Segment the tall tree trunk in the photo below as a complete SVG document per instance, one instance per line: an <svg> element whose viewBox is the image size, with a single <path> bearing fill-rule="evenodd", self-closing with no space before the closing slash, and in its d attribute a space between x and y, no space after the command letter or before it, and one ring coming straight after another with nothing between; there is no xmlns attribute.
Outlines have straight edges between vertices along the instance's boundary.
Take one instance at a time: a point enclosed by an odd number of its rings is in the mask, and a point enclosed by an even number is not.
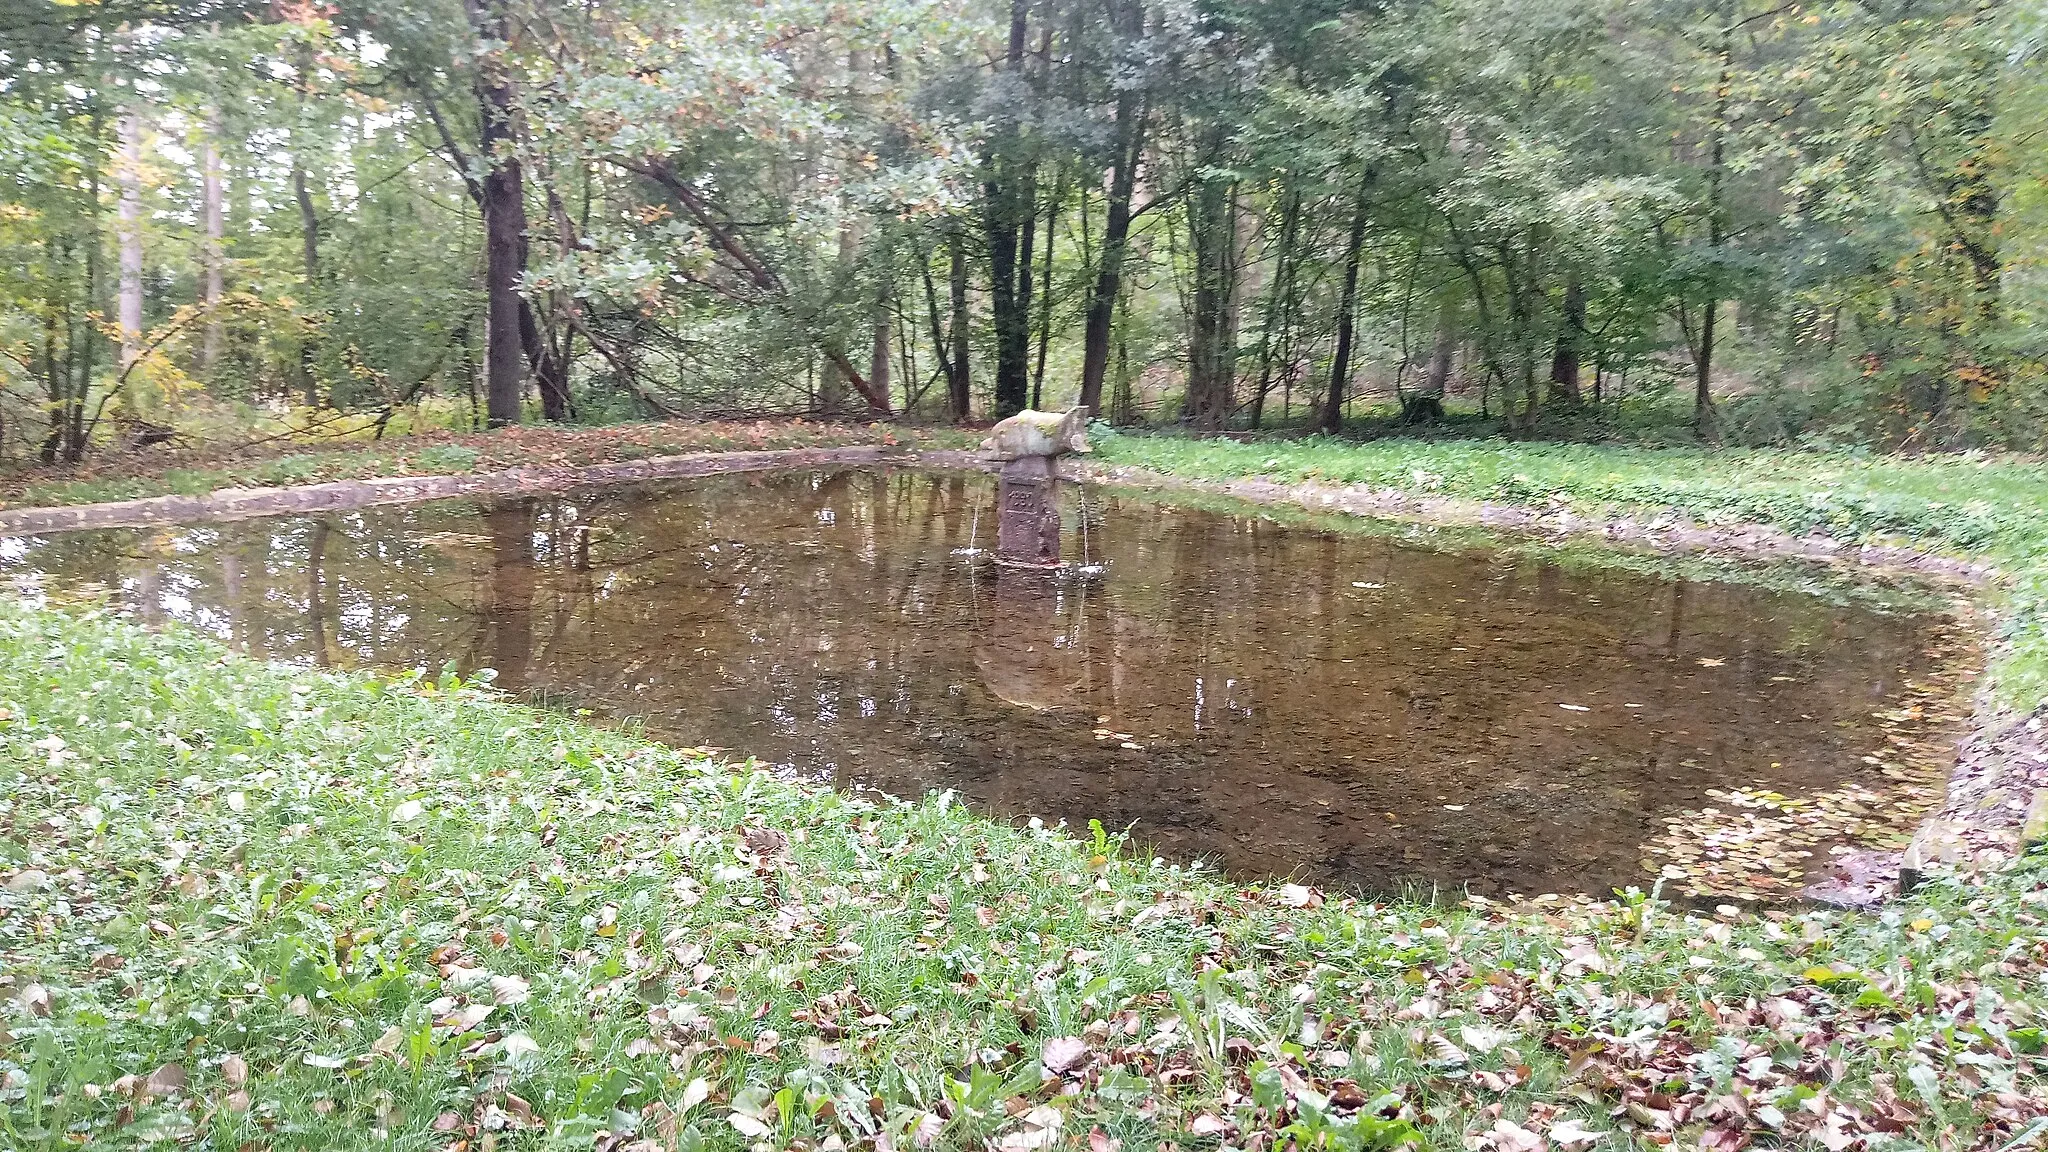
<svg viewBox="0 0 2048 1152"><path fill-rule="evenodd" d="M998 393L1002 392L1001 372L1006 350L1014 364L1014 391L1019 408L1029 407L1031 400L1028 384L1031 369L1032 311L1034 287L1037 187L1034 159L1031 170L1024 174L1013 211L1018 239L1015 274L1014 314L1010 322L1012 347L1006 347L999 338L998 353L999 381Z"/></svg>
<svg viewBox="0 0 2048 1152"><path fill-rule="evenodd" d="M1348 237L1344 274L1336 321L1336 343L1323 410L1318 426L1323 431L1335 433L1341 430L1344 416L1343 406L1351 371L1350 356L1353 341L1358 285L1364 237L1367 228L1369 195L1374 179L1374 172L1369 167L1361 177Z"/></svg>
<svg viewBox="0 0 2048 1152"><path fill-rule="evenodd" d="M291 181L300 219L302 238L302 264L308 312L316 311L320 284L320 222L311 193L311 179L305 159L312 148L308 109L310 104L314 65L310 46L302 46L298 61L297 96L298 100L297 119L290 144L292 156ZM310 315L300 341L298 373L305 403L310 407L319 407L321 399L314 367L317 328Z"/></svg>
<svg viewBox="0 0 2048 1152"><path fill-rule="evenodd" d="M317 298L320 272L320 223L312 196L308 171L300 156L300 141L294 141L291 179L302 232L301 258L308 310L314 307L313 300ZM309 319L301 335L297 373L305 404L317 408L320 403L317 378L313 365L315 350L314 323Z"/></svg>
<svg viewBox="0 0 2048 1152"><path fill-rule="evenodd" d="M1265 401L1272 385L1275 329L1279 327L1284 359L1287 323L1291 318L1292 287L1296 261L1295 249L1298 236L1301 198L1299 190L1290 183L1282 202L1280 231L1274 279L1265 303L1259 347L1260 366L1258 388L1254 397L1250 422L1253 429L1261 427Z"/></svg>
<svg viewBox="0 0 2048 1152"><path fill-rule="evenodd" d="M103 297L102 244L100 201L103 193L101 155L95 147L87 152L84 193L78 206L85 226L76 248L84 253L85 280L76 298L55 287L50 305L50 326L46 328L46 366L51 397L49 427L39 453L43 462L74 464L82 460L86 447L84 436L84 400L96 373L97 353L101 337L96 326L79 315L93 311ZM52 252L52 266L67 266L75 253L71 242L53 237L45 243ZM90 118L89 140L98 141L105 126L101 115L96 109ZM60 363L54 352L56 317L62 315L64 354Z"/></svg>
<svg viewBox="0 0 2048 1152"><path fill-rule="evenodd" d="M1563 298L1561 321L1551 360L1549 397L1551 401L1576 405L1583 399L1580 382L1581 364L1581 347L1585 336L1586 298L1582 282L1574 275L1568 279Z"/></svg>
<svg viewBox="0 0 2048 1152"><path fill-rule="evenodd" d="M221 120L218 108L209 108L202 130L202 183L201 210L203 235L200 303L207 313L198 362L202 374L210 372L218 363L224 330L222 322L215 313L223 296L225 265L222 166L219 146Z"/></svg>
<svg viewBox="0 0 2048 1152"><path fill-rule="evenodd" d="M43 322L44 381L48 399L49 425L38 456L45 465L58 463L61 453L65 406L69 393L69 371L68 356L61 362L58 356L58 318L61 308L54 291L47 298ZM58 248L54 240L46 240L46 250ZM52 266L61 266L57 259L51 259Z"/></svg>
<svg viewBox="0 0 2048 1152"><path fill-rule="evenodd" d="M1047 205L1043 254L1040 259L1041 271L1039 290L1038 345L1031 390L1031 408L1041 409L1052 325L1052 286L1055 232L1065 194L1065 175L1063 171L1055 181L1053 193Z"/></svg>
<svg viewBox="0 0 2048 1152"><path fill-rule="evenodd" d="M956 229L949 236L949 331L951 347L949 362L948 390L950 415L957 422L966 420L970 417L971 399L971 356L968 295L968 270L964 239Z"/></svg>
<svg viewBox="0 0 2048 1152"><path fill-rule="evenodd" d="M120 193L118 205L118 268L117 311L120 334L120 366L125 370L141 354L143 322L143 283L144 257L141 231L143 210L141 173L143 124L140 112L129 108L117 120L120 150L116 175Z"/></svg>
<svg viewBox="0 0 2048 1152"><path fill-rule="evenodd" d="M1716 319L1721 301L1710 296L1705 303L1695 356L1695 397L1694 427L1697 435L1704 440L1711 440L1718 436L1711 390L1711 370L1716 338Z"/></svg>
<svg viewBox="0 0 2048 1152"><path fill-rule="evenodd" d="M1440 312L1437 324L1431 356L1426 374L1423 394L1440 400L1446 393L1456 342L1455 335L1447 316Z"/></svg>
<svg viewBox="0 0 2048 1152"><path fill-rule="evenodd" d="M995 383L993 415L1000 419L1023 409L1028 401L1028 314L1024 312L1017 288L1018 236L1007 202L1015 196L999 179L991 179L986 187L989 200L985 230L991 270L990 302L995 342Z"/></svg>
<svg viewBox="0 0 2048 1152"><path fill-rule="evenodd" d="M891 386L892 361L890 344L891 320L889 281L885 278L878 288L872 312L872 338L870 352L868 381L872 387L886 394Z"/></svg>
<svg viewBox="0 0 2048 1152"><path fill-rule="evenodd" d="M990 265L990 307L995 346L994 416L1001 419L1025 408L1029 400L1030 264L1035 195L1030 186L1032 162L1028 156L1017 114L1002 112L983 158L983 232ZM1011 0L1005 72L1021 79L1029 13L1029 0Z"/></svg>
<svg viewBox="0 0 2048 1152"><path fill-rule="evenodd" d="M1709 152L1707 220L1709 253L1717 260L1724 241L1723 198L1725 143L1731 100L1734 24L1722 27L1719 49L1719 64ZM1720 303L1717 291L1710 291L1705 302L1695 356L1695 409L1693 421L1696 435L1705 442L1718 439L1711 389L1711 368L1714 350L1716 318Z"/></svg>
<svg viewBox="0 0 2048 1152"><path fill-rule="evenodd" d="M927 309L927 322L936 360L946 384L947 408L949 416L957 420L958 416L953 411L953 384L956 375L950 351L944 320L942 320L935 283L931 268L931 255L927 254L920 271Z"/></svg>
<svg viewBox="0 0 2048 1152"><path fill-rule="evenodd" d="M1189 232L1193 256L1193 296L1190 314L1189 369L1183 416L1195 429L1214 430L1223 427L1234 409L1235 347L1236 248L1235 185L1220 179L1205 180L1188 201ZM1222 133L1219 128L1208 135L1204 149L1211 163L1221 163Z"/></svg>
<svg viewBox="0 0 2048 1152"><path fill-rule="evenodd" d="M527 226L522 171L515 151L513 86L503 59L496 52L480 60L475 83L481 118L482 206L486 236L486 405L488 422L493 428L520 422L525 368L521 325L523 299L519 291ZM503 0L465 0L473 32L478 41L503 44L509 36Z"/></svg>
<svg viewBox="0 0 2048 1152"><path fill-rule="evenodd" d="M838 418L844 410L848 385L847 375L836 362L828 359L820 371L816 404L820 414L828 418ZM856 275L855 267L858 254L858 237L852 214L842 218L838 228L836 274L842 283L850 282Z"/></svg>
<svg viewBox="0 0 2048 1152"><path fill-rule="evenodd" d="M1133 85L1124 85L1117 95L1114 146L1103 240L1095 281L1089 294L1085 316L1082 379L1078 404L1092 414L1101 411L1102 389L1108 366L1115 310L1122 293L1122 271L1127 245L1138 169L1143 153L1148 108L1144 93ZM1136 42L1143 34L1144 13L1142 5L1131 0L1119 0L1112 9L1118 41Z"/></svg>

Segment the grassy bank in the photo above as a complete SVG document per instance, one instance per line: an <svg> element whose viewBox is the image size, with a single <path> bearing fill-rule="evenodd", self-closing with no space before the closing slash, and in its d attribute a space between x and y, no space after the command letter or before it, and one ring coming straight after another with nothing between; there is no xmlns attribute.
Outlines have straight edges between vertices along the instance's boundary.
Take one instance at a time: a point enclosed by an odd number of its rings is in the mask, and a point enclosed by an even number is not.
<svg viewBox="0 0 2048 1152"><path fill-rule="evenodd" d="M27 467L0 476L0 507L62 506L166 495L195 495L225 488L284 486L376 477L478 473L521 467L574 466L698 452L777 449L899 442L911 447L967 447L980 435L948 429L780 420L776 421L664 421L587 428L530 426L467 434L434 432L377 441L365 435L314 442L281 440L239 447L219 446L187 452L164 448L94 457L85 464L63 469Z"/></svg>
<svg viewBox="0 0 2048 1152"><path fill-rule="evenodd" d="M1491 440L1358 442L1323 439L1254 443L1111 434L1096 438L1101 461L1193 479L1219 481L1247 478L1363 485L1539 507L1561 505L1583 512L1605 509L1646 518L1673 513L1708 525L1765 524L1796 533L1822 532L1846 542L1893 542L1994 563L2003 577L1994 595L2004 642L1994 671L2002 698L2030 710L2048 696L2048 464L1970 454L1908 457L1810 451L1649 449Z"/></svg>
<svg viewBox="0 0 2048 1152"><path fill-rule="evenodd" d="M112 618L0 606L0 1112L0 1146L30 1148L183 1142L211 1148L1033 1148L1472 1147L1502 1150L1820 1141L1827 1146L2016 1147L2048 1111L2040 1006L2048 990L2048 863L1974 883L1941 881L1876 916L1821 912L1702 919L1644 903L1380 906L1292 886L1243 887L1121 851L1115 842L984 821L939 798L899 805L816 792L448 684L288 671L234 657L182 630L154 636Z"/></svg>

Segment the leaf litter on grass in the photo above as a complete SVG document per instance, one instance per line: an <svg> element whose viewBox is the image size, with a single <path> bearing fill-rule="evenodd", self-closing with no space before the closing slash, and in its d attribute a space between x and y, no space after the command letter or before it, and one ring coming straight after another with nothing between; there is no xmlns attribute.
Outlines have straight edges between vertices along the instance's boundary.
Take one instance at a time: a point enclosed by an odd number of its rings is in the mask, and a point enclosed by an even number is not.
<svg viewBox="0 0 2048 1152"><path fill-rule="evenodd" d="M2048 866L1942 881L1883 913L1686 914L1646 897L1384 904L1302 885L1241 887L1208 872L976 817L945 797L905 804L825 793L511 704L463 682L290 671L241 660L184 631L150 635L106 615L0 608L0 772L0 1143L23 1148L199 1143L229 1148L584 1148L661 1152L710 1147L863 1148L1497 1148L2006 1146L2048 1112L2042 1057Z"/></svg>

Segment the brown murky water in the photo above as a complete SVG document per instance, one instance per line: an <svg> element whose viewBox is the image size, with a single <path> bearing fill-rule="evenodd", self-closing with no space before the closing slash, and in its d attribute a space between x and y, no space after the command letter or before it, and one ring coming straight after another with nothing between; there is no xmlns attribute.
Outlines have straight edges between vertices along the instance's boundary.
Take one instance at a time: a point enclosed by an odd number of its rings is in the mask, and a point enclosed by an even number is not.
<svg viewBox="0 0 2048 1152"><path fill-rule="evenodd" d="M1209 857L1245 875L1291 874L1378 891L1434 883L1485 892L1590 891L1648 882L1658 837L1683 836L1735 788L1802 796L1854 788L1886 733L1876 718L1934 665L1935 622L1758 588L1582 570L1486 550L1434 551L1367 536L1175 508L1123 494L1068 492L1069 505L1088 508L1088 550L1108 571L1085 583L996 571L955 551L992 538L987 479L896 471L755 475L498 503L455 502L233 524L0 542L0 569L52 589L101 584L147 619L181 619L258 655L313 664L496 668L500 686L644 725L673 743L736 749L806 778L909 795L947 786L984 810L1124 828L1168 855Z"/></svg>

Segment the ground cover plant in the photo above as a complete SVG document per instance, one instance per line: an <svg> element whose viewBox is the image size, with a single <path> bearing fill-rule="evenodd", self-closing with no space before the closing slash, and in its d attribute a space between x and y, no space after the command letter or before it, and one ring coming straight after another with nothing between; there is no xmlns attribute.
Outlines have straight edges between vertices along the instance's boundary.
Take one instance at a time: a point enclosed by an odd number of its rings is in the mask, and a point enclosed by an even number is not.
<svg viewBox="0 0 2048 1152"><path fill-rule="evenodd" d="M1115 837L986 821L941 796L905 804L794 787L756 770L516 705L460 680L300 672L244 660L185 630L149 633L100 611L0 608L0 736L7 748L0 832L0 1142L10 1147L433 1148L1270 1148L1746 1146L2019 1148L2048 1128L2041 1006L2048 993L2048 860L1984 878L1943 878L1883 912L1683 913L1638 892L1610 902L1379 904L1288 884L1246 885L1126 851Z"/></svg>

